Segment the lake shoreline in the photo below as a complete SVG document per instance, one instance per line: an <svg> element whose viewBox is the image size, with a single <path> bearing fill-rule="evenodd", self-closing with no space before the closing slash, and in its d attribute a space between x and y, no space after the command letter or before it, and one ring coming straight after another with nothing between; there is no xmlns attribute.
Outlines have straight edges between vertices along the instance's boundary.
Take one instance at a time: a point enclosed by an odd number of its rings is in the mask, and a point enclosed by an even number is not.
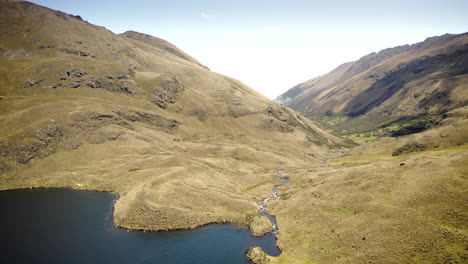
<svg viewBox="0 0 468 264"><path fill-rule="evenodd" d="M152 232L157 233L166 233L182 231L196 231L199 229L213 225L228 225L239 229L248 230L250 235L257 237L262 237L270 233L272 233L275 240L275 246L280 253L277 256L281 254L282 250L278 245L278 240L274 232L270 231L259 234L253 231L252 227L253 221L249 223L242 222L220 221L209 222L187 227L176 227L156 229L148 228L137 228L124 224L120 224L116 222L115 212L116 208L115 207L121 196L120 194L114 191L96 188L84 188L80 186L31 186L29 187L12 188L6 189L1 189L0 192L26 191L29 190L64 190L81 191L90 192L107 193L113 196L111 212L110 213L112 222L110 224L115 228L125 230L128 232L143 232L148 233ZM249 248L244 252L248 259L252 261L247 254L253 248Z"/></svg>
<svg viewBox="0 0 468 264"><path fill-rule="evenodd" d="M222 224L227 224L239 227L243 229L247 229L251 231L250 225L243 223L239 223L227 221L219 221L209 222L194 226L188 227L178 227L161 229L139 228L133 228L129 226L122 224L117 224L115 221L115 205L120 198L120 194L116 192L108 190L100 189L93 189L75 188L68 186L61 187L39 186L34 186L32 187L25 187L6 189L0 189L0 192L19 191L25 190L40 189L60 189L80 191L101 192L105 193L109 193L117 197L113 200L112 213L113 216L112 223L114 227L123 229L131 231L159 232L183 231L187 231L195 229L209 225ZM257 237L264 236L266 233L258 235L253 232L250 233Z"/></svg>

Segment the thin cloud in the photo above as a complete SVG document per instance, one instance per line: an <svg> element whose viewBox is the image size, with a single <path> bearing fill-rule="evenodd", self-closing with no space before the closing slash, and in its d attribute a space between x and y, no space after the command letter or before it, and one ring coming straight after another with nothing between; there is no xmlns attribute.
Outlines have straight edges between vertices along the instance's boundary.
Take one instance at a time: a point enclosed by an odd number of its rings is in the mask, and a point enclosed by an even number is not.
<svg viewBox="0 0 468 264"><path fill-rule="evenodd" d="M201 11L203 12L200 12L200 16L201 18L206 20L211 19L215 19L217 16L214 14L209 13L205 11Z"/></svg>

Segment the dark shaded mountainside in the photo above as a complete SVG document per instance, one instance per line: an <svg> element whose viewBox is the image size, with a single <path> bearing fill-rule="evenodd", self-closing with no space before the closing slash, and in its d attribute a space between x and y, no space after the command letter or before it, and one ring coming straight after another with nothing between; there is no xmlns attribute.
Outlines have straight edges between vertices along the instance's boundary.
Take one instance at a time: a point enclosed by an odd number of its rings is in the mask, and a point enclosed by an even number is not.
<svg viewBox="0 0 468 264"><path fill-rule="evenodd" d="M345 63L329 73L297 85L277 98L276 101L301 112L307 116L327 123L337 131L341 131L345 134L373 131L376 135L386 134L402 135L421 131L442 119L452 110L465 107L468 103L468 33L458 35L448 34L441 36L428 38L423 42L386 49L379 52L369 54L354 62ZM375 132L380 129L379 133Z"/></svg>
<svg viewBox="0 0 468 264"><path fill-rule="evenodd" d="M117 192L121 196L115 207L115 224L130 228L155 230L193 227L213 222L230 222L250 225L257 234L272 229L267 219L256 215L258 198L269 195L274 181L271 172L279 167L300 166L322 162L334 148L339 148L341 140L328 133L294 111L274 103L237 80L209 71L206 67L170 43L158 38L132 31L117 35L102 27L88 23L80 17L42 7L29 2L0 0L0 189L39 187L66 187Z"/></svg>

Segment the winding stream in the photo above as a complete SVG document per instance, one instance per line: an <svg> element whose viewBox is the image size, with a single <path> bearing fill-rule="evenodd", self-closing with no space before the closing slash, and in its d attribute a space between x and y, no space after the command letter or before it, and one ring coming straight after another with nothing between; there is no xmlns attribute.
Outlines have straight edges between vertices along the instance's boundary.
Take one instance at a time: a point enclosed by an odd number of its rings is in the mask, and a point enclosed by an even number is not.
<svg viewBox="0 0 468 264"><path fill-rule="evenodd" d="M273 233L278 233L279 229L277 225L276 218L274 215L270 215L266 210L266 208L265 203L270 200L273 199L277 199L281 197L277 194L277 191L278 187L286 184L292 181L288 178L286 178L282 177L281 173L287 169L285 168L283 169L279 169L275 171L274 170L275 178L276 179L281 179L283 180L281 184L275 185L273 187L273 196L268 197L261 199L258 203L259 207L260 207L258 215L267 217L270 221L272 225L273 229Z"/></svg>
<svg viewBox="0 0 468 264"><path fill-rule="evenodd" d="M267 197L262 199L258 202L259 210L258 215L263 216L268 218L272 225L273 229L273 233L276 234L279 230L276 219L275 215L270 215L266 210L266 202L272 199L277 199L281 197L277 193L278 187L282 186L292 181L291 179L284 177L283 178L281 173L285 171L288 168L281 168L283 169L278 169L274 171L275 179L281 179L283 180L281 184L275 185L273 187L273 196ZM325 160L323 166L325 167L329 167L329 163L333 160L337 158L342 156L349 149L343 148L336 153L335 153L329 159ZM308 167L302 169L310 169L316 167ZM295 117L302 123L302 122L296 115ZM299 167L295 169L300 169Z"/></svg>

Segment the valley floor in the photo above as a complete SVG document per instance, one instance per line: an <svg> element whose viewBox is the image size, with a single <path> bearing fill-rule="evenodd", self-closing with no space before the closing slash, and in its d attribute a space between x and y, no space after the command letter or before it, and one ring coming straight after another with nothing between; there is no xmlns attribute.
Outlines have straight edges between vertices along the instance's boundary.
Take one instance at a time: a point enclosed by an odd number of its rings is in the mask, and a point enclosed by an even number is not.
<svg viewBox="0 0 468 264"><path fill-rule="evenodd" d="M329 168L319 161L294 163L291 155L283 166L289 168L281 174L292 182L278 188L279 199L269 200L266 204L267 212L276 216L279 229L277 236L279 246L283 252L279 257L266 256L261 250L255 249L248 253L256 263L465 263L468 258L468 144L452 147L443 147L397 156L390 155L396 146L402 144L401 139L383 138L375 142L362 145L347 151L344 156L331 160ZM233 150L239 150L239 144L218 144L214 146L187 142L178 146L186 150L165 148L166 152L151 148L154 142L144 143L128 138L126 144L113 144L85 145L71 152L65 152L34 161L33 166L4 174L1 179L1 189L39 187L68 187L76 189L111 191L119 194L120 198L115 207L114 217L117 225L132 229L159 230L189 228L216 222L230 222L250 226L252 231L259 235L272 229L266 218L257 216L257 203L261 198L271 196L271 187L282 181L274 178L274 162L268 163L271 169L255 167L254 157L240 155L238 160L230 158ZM194 152L205 154L203 159L195 158ZM257 152L266 162L269 154Z"/></svg>
<svg viewBox="0 0 468 264"><path fill-rule="evenodd" d="M267 209L276 215L280 230L278 234L279 244L283 251L280 257L260 257L262 253L256 252L258 262L270 263L467 263L468 257L468 145L444 148L394 157L376 153L362 152L362 148L353 149L345 156L331 162L332 166L328 168L298 169L287 170L285 174L293 180L279 191L282 199L271 201Z"/></svg>

